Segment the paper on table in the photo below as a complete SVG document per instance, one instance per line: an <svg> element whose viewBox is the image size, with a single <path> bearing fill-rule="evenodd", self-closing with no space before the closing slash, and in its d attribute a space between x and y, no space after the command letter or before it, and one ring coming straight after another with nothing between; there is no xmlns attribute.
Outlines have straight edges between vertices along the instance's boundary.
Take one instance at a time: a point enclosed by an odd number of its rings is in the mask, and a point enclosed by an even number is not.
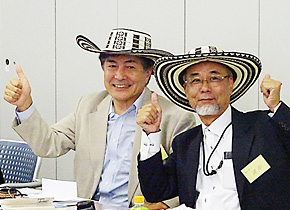
<svg viewBox="0 0 290 210"><path fill-rule="evenodd" d="M77 196L77 191L76 182L68 181L53 180L49 179L44 179L43 177L42 182L42 189L43 195L48 196L54 197L54 200L57 201L76 200L80 200Z"/></svg>
<svg viewBox="0 0 290 210"><path fill-rule="evenodd" d="M194 210L192 208L188 207L184 204L181 205L171 209L172 210Z"/></svg>
<svg viewBox="0 0 290 210"><path fill-rule="evenodd" d="M2 209L5 210L48 210L54 210L55 208L53 204L52 205L53 199L54 198L7 198L9 199L5 199L1 204Z"/></svg>

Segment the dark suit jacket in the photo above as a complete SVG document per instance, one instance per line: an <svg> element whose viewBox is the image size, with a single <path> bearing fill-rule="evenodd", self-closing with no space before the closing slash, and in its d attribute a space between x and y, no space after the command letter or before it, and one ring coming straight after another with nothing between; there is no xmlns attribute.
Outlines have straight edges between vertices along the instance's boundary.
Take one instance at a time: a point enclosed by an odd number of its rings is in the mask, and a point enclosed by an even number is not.
<svg viewBox="0 0 290 210"><path fill-rule="evenodd" d="M237 188L240 204L242 209L253 210L290 209L290 109L283 102L274 116L270 118L267 111L257 111L245 113L240 112L233 108L232 109L233 142L232 155ZM198 168L200 149L200 143L203 137L201 126L198 126L177 136L173 142L173 152L168 159L165 164L163 164L159 153L144 161L140 161L138 166L141 189L147 201L152 202L160 201L178 195L180 199L180 204L185 204L190 207L194 207L196 199L198 195L196 191L196 180ZM271 167L271 168L250 184L241 172L241 170L260 154L264 157Z"/></svg>
<svg viewBox="0 0 290 210"><path fill-rule="evenodd" d="M0 170L0 184L3 184L5 182L3 176L1 169Z"/></svg>

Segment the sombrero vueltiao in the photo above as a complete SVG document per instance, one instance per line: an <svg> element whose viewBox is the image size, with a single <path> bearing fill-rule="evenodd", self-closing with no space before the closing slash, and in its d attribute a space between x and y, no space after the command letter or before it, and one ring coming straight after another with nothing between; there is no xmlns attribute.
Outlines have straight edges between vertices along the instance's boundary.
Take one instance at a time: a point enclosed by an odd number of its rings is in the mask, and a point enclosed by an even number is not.
<svg viewBox="0 0 290 210"><path fill-rule="evenodd" d="M102 50L96 45L91 41L83 35L79 35L76 37L76 41L79 46L85 50L96 53L120 54L126 54L139 56L151 59L155 62L159 58L163 56L172 56L172 54L163 50L155 49L151 49L151 37L149 34L142 32L130 29L122 28L118 28L112 30L109 36L105 49Z"/></svg>
<svg viewBox="0 0 290 210"><path fill-rule="evenodd" d="M188 67L201 62L210 61L220 63L226 65L232 70L234 78L234 85L233 92L230 98L231 103L232 103L239 99L254 83L258 78L262 68L260 60L255 56L250 54L238 52L225 52L213 46L204 46L191 50L188 54L172 56L166 56L157 60L154 67L155 71L154 75L158 85L164 94L174 103L183 108L190 111L194 111L190 105L186 97L183 86L182 72Z"/></svg>

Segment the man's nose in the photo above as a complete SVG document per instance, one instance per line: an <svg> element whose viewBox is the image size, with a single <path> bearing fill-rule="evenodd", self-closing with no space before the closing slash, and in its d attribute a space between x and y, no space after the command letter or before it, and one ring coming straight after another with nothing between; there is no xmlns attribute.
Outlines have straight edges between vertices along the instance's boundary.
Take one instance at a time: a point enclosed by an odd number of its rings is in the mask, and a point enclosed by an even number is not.
<svg viewBox="0 0 290 210"><path fill-rule="evenodd" d="M209 81L207 79L203 79L201 83L201 91L205 92L209 91L210 87Z"/></svg>
<svg viewBox="0 0 290 210"><path fill-rule="evenodd" d="M115 76L114 77L119 80L125 79L126 77L126 71L124 67L119 67L115 73Z"/></svg>

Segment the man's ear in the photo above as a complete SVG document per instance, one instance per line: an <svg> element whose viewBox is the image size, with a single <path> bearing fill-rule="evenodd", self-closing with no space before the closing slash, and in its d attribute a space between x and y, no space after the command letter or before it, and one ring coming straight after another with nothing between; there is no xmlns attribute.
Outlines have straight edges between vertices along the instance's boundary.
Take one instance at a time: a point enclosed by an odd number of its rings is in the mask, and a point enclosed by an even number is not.
<svg viewBox="0 0 290 210"><path fill-rule="evenodd" d="M233 77L230 77L229 80L231 88L231 91L233 91L234 85Z"/></svg>
<svg viewBox="0 0 290 210"><path fill-rule="evenodd" d="M147 81L147 85L149 83L151 76L153 73L153 67L149 67L151 68L147 69L146 74L146 78L148 78Z"/></svg>
<svg viewBox="0 0 290 210"><path fill-rule="evenodd" d="M187 97L187 93L188 89L187 84L184 82L183 86L186 97Z"/></svg>
<svg viewBox="0 0 290 210"><path fill-rule="evenodd" d="M147 70L148 74L150 71L150 77L153 73L153 67L151 67Z"/></svg>
<svg viewBox="0 0 290 210"><path fill-rule="evenodd" d="M102 70L104 71L104 65L105 64L101 65Z"/></svg>
<svg viewBox="0 0 290 210"><path fill-rule="evenodd" d="M186 82L184 82L182 86L183 86L185 93L187 89L187 87Z"/></svg>

